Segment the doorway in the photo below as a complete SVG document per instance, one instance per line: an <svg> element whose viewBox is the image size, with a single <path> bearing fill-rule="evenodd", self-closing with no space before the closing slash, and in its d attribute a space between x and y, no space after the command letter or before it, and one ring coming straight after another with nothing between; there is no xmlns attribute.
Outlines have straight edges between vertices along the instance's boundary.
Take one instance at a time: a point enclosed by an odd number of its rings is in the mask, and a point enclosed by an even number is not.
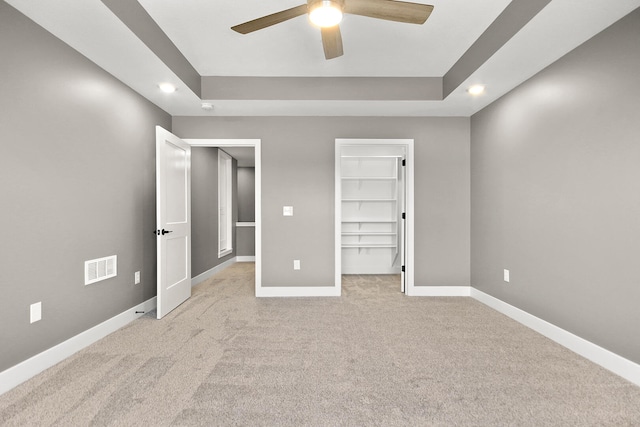
<svg viewBox="0 0 640 427"><path fill-rule="evenodd" d="M413 286L413 140L403 139L336 139L335 168L336 172L335 193L336 218L335 227L336 275L335 279L336 287L342 290L342 274L383 275L399 275L398 290L411 296Z"/></svg>
<svg viewBox="0 0 640 427"><path fill-rule="evenodd" d="M255 295L259 295L262 288L262 251L261 238L262 234L261 195L261 140L257 139L184 139L184 141L192 147L206 147L219 148L235 158L240 158L242 152L252 148L253 152L253 191L255 196L250 208L254 209L254 221L243 221L236 224L236 232L248 236L245 240L255 242L255 255L236 257L238 261L255 261ZM251 236L254 240L250 239Z"/></svg>

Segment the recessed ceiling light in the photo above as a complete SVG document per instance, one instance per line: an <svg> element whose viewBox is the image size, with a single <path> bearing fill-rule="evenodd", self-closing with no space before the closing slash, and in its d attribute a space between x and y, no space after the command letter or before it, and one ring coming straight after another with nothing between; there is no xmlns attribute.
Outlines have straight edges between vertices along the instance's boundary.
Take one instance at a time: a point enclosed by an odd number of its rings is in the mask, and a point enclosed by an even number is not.
<svg viewBox="0 0 640 427"><path fill-rule="evenodd" d="M173 84L169 83L161 83L158 85L161 90L166 93L172 93L176 91L177 90L175 86Z"/></svg>
<svg viewBox="0 0 640 427"><path fill-rule="evenodd" d="M485 92L485 86L483 85L474 85L470 87L467 90L468 93L475 96L480 95Z"/></svg>

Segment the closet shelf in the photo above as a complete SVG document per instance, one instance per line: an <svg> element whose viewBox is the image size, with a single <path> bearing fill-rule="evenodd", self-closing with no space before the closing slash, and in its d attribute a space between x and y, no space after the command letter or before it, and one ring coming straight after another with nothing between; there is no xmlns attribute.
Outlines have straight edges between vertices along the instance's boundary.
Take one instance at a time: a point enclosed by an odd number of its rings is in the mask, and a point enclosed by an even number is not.
<svg viewBox="0 0 640 427"><path fill-rule="evenodd" d="M342 202L397 202L397 199L387 198L377 198L379 199L374 198L358 199L354 198L350 198L348 199L342 199Z"/></svg>
<svg viewBox="0 0 640 427"><path fill-rule="evenodd" d="M396 244L374 244L361 243L357 244L342 244L342 248L396 248Z"/></svg>
<svg viewBox="0 0 640 427"><path fill-rule="evenodd" d="M362 220L343 220L340 222L345 223L355 223L353 224L368 223L380 224L387 223L397 223L397 221L395 220L374 220L364 219Z"/></svg>
<svg viewBox="0 0 640 427"><path fill-rule="evenodd" d="M342 232L341 234L344 236L395 236L398 234L395 232L387 232L365 231L359 231L357 232Z"/></svg>
<svg viewBox="0 0 640 427"><path fill-rule="evenodd" d="M400 168L402 156L390 154L390 150L376 150L364 155L342 155L340 175L342 192L339 204L341 208L341 246L343 253L343 266L350 271L394 271L400 267L397 261L402 230L400 226L401 206L403 202L400 185L402 179Z"/></svg>
<svg viewBox="0 0 640 427"><path fill-rule="evenodd" d="M343 180L393 180L397 180L397 177L373 176L352 176L354 177L348 176L344 176L340 178Z"/></svg>
<svg viewBox="0 0 640 427"><path fill-rule="evenodd" d="M404 157L401 155L341 155L341 158L350 159L398 159Z"/></svg>

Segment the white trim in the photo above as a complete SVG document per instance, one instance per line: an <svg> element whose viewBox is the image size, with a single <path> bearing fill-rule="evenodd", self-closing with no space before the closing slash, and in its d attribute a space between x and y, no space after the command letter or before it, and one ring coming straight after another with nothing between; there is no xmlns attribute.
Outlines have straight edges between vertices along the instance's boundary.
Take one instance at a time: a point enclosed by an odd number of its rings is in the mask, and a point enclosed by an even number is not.
<svg viewBox="0 0 640 427"><path fill-rule="evenodd" d="M253 147L255 159L255 292L257 297L262 286L262 232L261 197L262 193L261 188L262 171L261 158L261 139L182 139L193 147Z"/></svg>
<svg viewBox="0 0 640 427"><path fill-rule="evenodd" d="M256 257L254 256L237 256L236 258L236 262L255 262Z"/></svg>
<svg viewBox="0 0 640 427"><path fill-rule="evenodd" d="M0 395L4 393L42 372L119 329L157 307L157 298L154 297L85 331L18 364L0 373ZM135 313L139 311L144 313Z"/></svg>
<svg viewBox="0 0 640 427"><path fill-rule="evenodd" d="M334 279L335 287L341 290L342 280L342 220L342 191L341 168L341 145L336 138L334 152L335 159L334 162L334 195L335 199L334 204L335 208L334 221L334 265L335 277Z"/></svg>
<svg viewBox="0 0 640 427"><path fill-rule="evenodd" d="M421 296L444 297L470 297L470 286L413 286L408 289L408 296Z"/></svg>
<svg viewBox="0 0 640 427"><path fill-rule="evenodd" d="M414 139L354 139L336 138L335 143L335 202L334 244L335 258L335 286L341 291L342 277L341 219L342 215L341 208L341 147L351 145L398 145L406 147L406 168L405 172L406 186L406 242L407 252L405 256L406 267L405 272L407 295L415 295L412 291L414 287L414 184Z"/></svg>
<svg viewBox="0 0 640 427"><path fill-rule="evenodd" d="M218 258L221 258L230 254L234 251L233 250L232 248L228 248L223 250L218 253Z"/></svg>
<svg viewBox="0 0 640 427"><path fill-rule="evenodd" d="M528 327L548 338L635 384L640 386L640 365L586 340L535 316L483 292L471 287L471 297Z"/></svg>
<svg viewBox="0 0 640 427"><path fill-rule="evenodd" d="M236 222L236 227L255 227L255 222Z"/></svg>
<svg viewBox="0 0 640 427"><path fill-rule="evenodd" d="M340 288L333 286L325 286L321 287L261 287L256 296L259 297L329 297L340 296Z"/></svg>
<svg viewBox="0 0 640 427"><path fill-rule="evenodd" d="M237 262L237 257L234 257L196 276L191 279L191 285L192 287L208 279L223 270Z"/></svg>
<svg viewBox="0 0 640 427"><path fill-rule="evenodd" d="M407 265L405 267L405 275L406 289L409 296L415 287L414 280L415 269L414 254L414 232L415 228L414 201L414 140L410 140L407 147L405 176L406 184L405 204L407 217L406 222L406 230L405 235L407 252L405 255L405 261Z"/></svg>
<svg viewBox="0 0 640 427"><path fill-rule="evenodd" d="M217 218L218 226L218 258L221 258L232 253L233 231L232 198L233 188L232 167L232 157L222 150L218 148L218 180L217 184L218 190L218 214Z"/></svg>

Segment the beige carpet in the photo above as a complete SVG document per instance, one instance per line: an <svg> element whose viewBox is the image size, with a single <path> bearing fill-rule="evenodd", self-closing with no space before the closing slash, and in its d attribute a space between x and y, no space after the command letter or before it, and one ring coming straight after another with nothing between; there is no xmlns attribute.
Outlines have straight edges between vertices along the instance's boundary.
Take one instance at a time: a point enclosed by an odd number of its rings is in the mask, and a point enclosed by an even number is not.
<svg viewBox="0 0 640 427"><path fill-rule="evenodd" d="M179 425L314 426L443 426L460 425L489 426L513 425L640 426L640 389L470 298L407 298L398 292L397 276L345 276L342 298L256 299L253 295L253 264L235 265L195 288L193 297L160 322L152 312L0 397L0 425L59 425L63 426L108 425L147 426Z"/></svg>

